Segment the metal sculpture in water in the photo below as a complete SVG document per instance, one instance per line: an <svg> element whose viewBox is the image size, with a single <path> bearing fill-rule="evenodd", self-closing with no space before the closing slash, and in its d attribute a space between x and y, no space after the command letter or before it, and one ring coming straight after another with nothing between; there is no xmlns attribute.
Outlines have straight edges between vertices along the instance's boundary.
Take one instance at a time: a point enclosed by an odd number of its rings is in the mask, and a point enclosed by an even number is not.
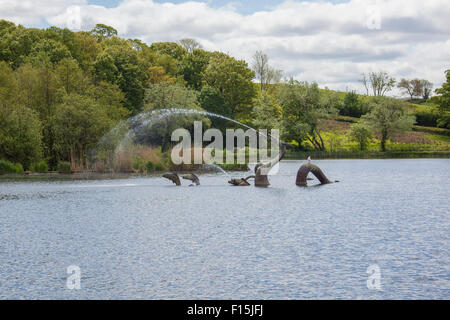
<svg viewBox="0 0 450 320"><path fill-rule="evenodd" d="M268 187L270 184L268 178L268 174L273 167L282 160L286 153L286 149L287 145L286 143L280 141L281 149L281 151L278 156L274 159L270 161L265 163L261 162L256 165L255 168L255 187Z"/></svg>
<svg viewBox="0 0 450 320"><path fill-rule="evenodd" d="M199 186L200 184L199 178L195 175L196 174L191 173L190 174L182 176L183 179L192 181L194 183L192 184L190 185L192 186Z"/></svg>
<svg viewBox="0 0 450 320"><path fill-rule="evenodd" d="M177 186L181 186L181 182L179 177L177 173L167 173L169 174L164 174L162 177L167 179L171 181Z"/></svg>
<svg viewBox="0 0 450 320"><path fill-rule="evenodd" d="M325 184L329 184L334 182L330 181L319 167L311 162L311 158L309 157L308 156L307 162L302 165L299 169L297 175L296 181L296 185L298 186L307 187L307 181L312 179L307 177L310 172L319 180L322 185ZM340 182L338 181L333 181L336 182Z"/></svg>

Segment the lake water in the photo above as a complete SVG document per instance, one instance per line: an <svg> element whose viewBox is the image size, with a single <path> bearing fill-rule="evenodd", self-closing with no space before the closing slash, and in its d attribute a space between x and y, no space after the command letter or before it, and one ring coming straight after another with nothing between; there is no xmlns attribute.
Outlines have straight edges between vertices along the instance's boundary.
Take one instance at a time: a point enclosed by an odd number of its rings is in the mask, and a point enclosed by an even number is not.
<svg viewBox="0 0 450 320"><path fill-rule="evenodd" d="M279 174L270 178L271 188L233 187L226 184L230 177L222 174L200 175L201 187L189 187L185 179L182 187L175 187L167 180L155 177L95 180L27 181L0 180L0 299L277 299L450 299L450 159L415 159L411 160L332 160L316 162L330 179L342 182L323 186L303 188L295 186L295 177L301 161L286 161L281 164ZM67 266L79 266L81 273L81 290L69 290L66 286ZM371 275L366 272L370 266L379 270L379 274ZM231 173L232 177L244 177L247 173ZM380 279L368 288L367 280ZM381 290L373 290L375 283L381 284Z"/></svg>

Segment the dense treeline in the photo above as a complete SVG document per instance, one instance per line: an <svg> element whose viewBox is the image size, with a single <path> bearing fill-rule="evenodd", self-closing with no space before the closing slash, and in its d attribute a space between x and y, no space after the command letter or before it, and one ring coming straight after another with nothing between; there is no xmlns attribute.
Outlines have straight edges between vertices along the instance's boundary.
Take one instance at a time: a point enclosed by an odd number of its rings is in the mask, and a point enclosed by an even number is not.
<svg viewBox="0 0 450 320"><path fill-rule="evenodd" d="M338 113L345 116L362 117L373 110L395 108L399 103L387 98L364 98L351 92L343 97L336 92L319 89L317 85L291 80L280 82L282 72L269 66L267 56L261 52L257 53L251 66L224 53L204 51L194 39L183 39L179 43L163 42L148 45L136 39L121 39L114 28L104 25L98 25L89 32L76 32L55 27L44 29L26 28L4 20L0 20L0 158L15 163L26 170L45 171L47 165L52 169L67 167L68 162L72 168L86 168L89 150L94 147L101 137L121 121L144 111L166 108L189 108L206 110L224 115L258 128L280 128L284 139L297 145L299 149L326 150L319 123L321 118ZM406 116L401 106L391 124L384 126L376 123L376 116L366 117L368 127L379 130L387 140L391 129L403 127L395 122L405 122ZM223 121L213 120L212 125L221 128L226 127ZM412 125L411 117L407 122ZM252 82L256 77L259 82Z"/></svg>

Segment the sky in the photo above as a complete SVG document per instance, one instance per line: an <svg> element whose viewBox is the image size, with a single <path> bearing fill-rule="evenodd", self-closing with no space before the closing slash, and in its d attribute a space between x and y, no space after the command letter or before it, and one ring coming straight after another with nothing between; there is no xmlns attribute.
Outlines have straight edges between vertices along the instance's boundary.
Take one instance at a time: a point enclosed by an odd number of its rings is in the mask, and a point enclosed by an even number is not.
<svg viewBox="0 0 450 320"><path fill-rule="evenodd" d="M315 81L322 87L344 91L355 90L361 93L365 91L360 82L361 74L376 71L385 71L399 80L403 78L411 79L415 78L428 79L438 88L443 83L445 70L450 68L450 2L446 0L356 0L310 1L290 0L283 1L267 0L227 1L223 0L52 0L32 1L0 0L0 17L28 27L47 27L51 25L78 30L90 30L98 23L110 25L117 29L120 36L140 39L148 43L163 41L175 41L185 38L193 38L200 42L205 49L222 51L251 63L252 55L258 50L262 50L269 56L271 65L284 71L284 75L302 81ZM396 89L392 94L400 95Z"/></svg>

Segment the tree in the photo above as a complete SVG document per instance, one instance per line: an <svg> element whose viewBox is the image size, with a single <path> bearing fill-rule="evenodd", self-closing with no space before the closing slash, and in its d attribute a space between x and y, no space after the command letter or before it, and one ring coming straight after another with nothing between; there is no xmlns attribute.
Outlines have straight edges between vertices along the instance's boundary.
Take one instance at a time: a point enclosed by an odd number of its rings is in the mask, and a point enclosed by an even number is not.
<svg viewBox="0 0 450 320"><path fill-rule="evenodd" d="M54 40L48 39L43 39L33 45L31 54L30 55L30 59L39 61L43 59L43 57L48 57L51 63L56 64L62 60L66 58L71 58L71 54L67 47L61 43Z"/></svg>
<svg viewBox="0 0 450 320"><path fill-rule="evenodd" d="M17 105L11 106L0 105L0 158L20 163L28 170L31 164L41 159L42 155L42 127L37 113L26 107Z"/></svg>
<svg viewBox="0 0 450 320"><path fill-rule="evenodd" d="M197 93L193 90L185 87L178 83L174 84L167 83L151 84L145 94L145 105L144 110L149 111L157 111L163 109L193 109L203 111L198 102L197 97ZM209 126L209 120L201 115L184 114L176 114L178 115L164 117L159 121L153 123L149 123L137 137L136 143L162 146L162 150L167 150L171 144L171 135L174 130L178 128L182 128L191 129L195 120L202 120L205 127Z"/></svg>
<svg viewBox="0 0 450 320"><path fill-rule="evenodd" d="M20 25L16 27L14 24L8 22L4 22L0 35L0 60L2 60L10 63L14 70L19 67L30 54L34 45L43 39L43 34L42 30L31 28L26 28Z"/></svg>
<svg viewBox="0 0 450 320"><path fill-rule="evenodd" d="M181 39L179 42L181 46L185 48L185 49L188 53L192 53L195 49L201 49L202 47L200 43L194 39L186 38L185 39Z"/></svg>
<svg viewBox="0 0 450 320"><path fill-rule="evenodd" d="M102 41L106 38L111 38L118 35L118 34L117 30L110 26L109 26L102 24L96 24L95 28L93 28L90 32L92 35L98 39L98 41Z"/></svg>
<svg viewBox="0 0 450 320"><path fill-rule="evenodd" d="M192 90L186 88L179 84L171 84L166 82L166 83L153 84L149 86L146 90L145 95L145 109L146 111L158 109L174 108L185 109L200 109L197 98L196 92Z"/></svg>
<svg viewBox="0 0 450 320"><path fill-rule="evenodd" d="M257 51L253 56L252 68L255 73L256 77L260 83L260 87L261 91L267 91L271 83L278 83L281 79L282 75L282 71L274 68L269 65L269 59L267 55L261 51Z"/></svg>
<svg viewBox="0 0 450 320"><path fill-rule="evenodd" d="M386 142L393 132L400 130L410 130L415 121L415 117L407 113L403 102L396 99L388 98L378 98L373 101L373 105L370 113L367 114L362 117L363 123L371 128L376 133L380 135L381 139L381 151L386 151Z"/></svg>
<svg viewBox="0 0 450 320"><path fill-rule="evenodd" d="M85 81L85 78L81 69L80 69L76 60L71 58L65 58L59 62L55 68L55 72L59 82L59 85L64 88L66 93L69 94L73 92L81 93L87 89L87 81Z"/></svg>
<svg viewBox="0 0 450 320"><path fill-rule="evenodd" d="M56 107L56 111L51 120L53 124L55 140L55 148L62 159L71 161L72 166L86 168L88 163L86 162L88 150L95 145L100 138L111 128L114 123L109 117L106 107L99 104L91 98L77 94L65 95L62 102Z"/></svg>
<svg viewBox="0 0 450 320"><path fill-rule="evenodd" d="M423 89L422 97L426 102L428 100L430 96L432 91L433 85L430 81L423 79L419 81L421 81L421 85Z"/></svg>
<svg viewBox="0 0 450 320"><path fill-rule="evenodd" d="M203 84L203 74L208 66L210 58L210 54L203 50L197 49L192 52L185 55L181 63L181 73L188 86L196 90L201 91Z"/></svg>
<svg viewBox="0 0 450 320"><path fill-rule="evenodd" d="M283 135L287 141L296 141L300 144L306 140L310 142L316 150L325 151L325 145L320 132L319 125L319 120L324 114L328 113L328 109L323 107L320 103L320 93L317 83L310 84L306 82L301 82L291 79L282 84L277 94L277 98L282 108L282 121L284 130Z"/></svg>
<svg viewBox="0 0 450 320"><path fill-rule="evenodd" d="M351 124L350 132L350 136L354 141L358 142L360 147L360 151L363 151L367 149L367 146L369 142L372 137L372 135L369 128L365 125L361 123L356 123L352 125Z"/></svg>
<svg viewBox="0 0 450 320"><path fill-rule="evenodd" d="M396 80L389 76L387 72L379 71L381 72L370 72L367 77L364 73L362 81L366 88L367 92L369 87L371 87L373 92L373 96L384 96L386 92L391 91L395 84Z"/></svg>
<svg viewBox="0 0 450 320"><path fill-rule="evenodd" d="M255 88L252 80L255 76L254 72L250 69L245 61L241 60L237 60L223 53L216 52L213 53L209 64L204 73L204 79L205 83L219 91L223 96L226 104L230 106L234 120L240 117L245 121L245 116L249 117L252 101L256 94Z"/></svg>
<svg viewBox="0 0 450 320"><path fill-rule="evenodd" d="M362 116L365 112L364 108L363 107L363 103L359 100L359 96L354 91L350 91L352 92L349 92L345 95L343 103L341 107L340 106L339 114L345 116L357 117L358 118Z"/></svg>
<svg viewBox="0 0 450 320"><path fill-rule="evenodd" d="M166 73L165 69L161 66L153 66L148 68L148 73L147 86L150 84L156 84L164 82L166 82L174 84L177 80L177 79L172 77Z"/></svg>
<svg viewBox="0 0 450 320"><path fill-rule="evenodd" d="M92 65L100 54L102 50L102 46L101 45L94 36L87 32L76 32L74 36L74 47L71 55L75 58L82 69L87 71Z"/></svg>
<svg viewBox="0 0 450 320"><path fill-rule="evenodd" d="M405 93L409 94L412 101L413 98L414 92L413 86L411 82L411 81L405 79L401 79L401 81L399 82L397 87L403 91Z"/></svg>
<svg viewBox="0 0 450 320"><path fill-rule="evenodd" d="M227 117L232 117L232 113L231 106L227 105L223 96L218 90L207 85L201 89L198 99L200 105L204 110ZM224 131L230 124L230 122L223 119L213 118L212 117L211 122L213 127Z"/></svg>
<svg viewBox="0 0 450 320"><path fill-rule="evenodd" d="M253 112L253 119L252 123L255 128L271 130L272 129L281 129L281 124L282 108L277 104L275 99L265 92L263 92L254 103Z"/></svg>
<svg viewBox="0 0 450 320"><path fill-rule="evenodd" d="M150 49L160 54L161 55L168 55L175 59L176 61L180 61L186 53L186 49L182 46L176 43L172 42L156 42L158 43L153 43L151 44Z"/></svg>
<svg viewBox="0 0 450 320"><path fill-rule="evenodd" d="M103 54L99 55L93 65L98 81L107 81L111 83L119 83L120 74L118 69L115 64L115 62L113 58L110 54L106 53L101 53Z"/></svg>
<svg viewBox="0 0 450 320"><path fill-rule="evenodd" d="M0 61L0 105L3 105L5 107L14 103L18 94L18 85L13 71L6 62Z"/></svg>
<svg viewBox="0 0 450 320"><path fill-rule="evenodd" d="M118 85L109 83L109 82L102 81L95 85L91 85L85 93L94 100L96 104L101 106L105 108L105 111L109 119L113 120L115 122L125 119L130 115L130 111L124 107L124 103L126 99L124 93L120 89Z"/></svg>
<svg viewBox="0 0 450 320"><path fill-rule="evenodd" d="M439 95L437 99L439 104L439 111L440 115L438 121L438 126L443 127L450 128L450 69L446 71L446 81L441 88L436 89L435 92Z"/></svg>
<svg viewBox="0 0 450 320"><path fill-rule="evenodd" d="M367 76L364 72L362 75L362 79L360 81L364 86L366 91L366 95L369 96L369 85Z"/></svg>
<svg viewBox="0 0 450 320"><path fill-rule="evenodd" d="M413 91L413 96L415 96L419 97L423 95L423 84L421 80L417 79L412 79L414 80L411 80Z"/></svg>
<svg viewBox="0 0 450 320"><path fill-rule="evenodd" d="M125 107L134 114L138 113L143 108L144 88L144 83L148 78L147 70L143 68L138 53L129 42L119 38L115 37L102 42L105 47L103 54L99 57L94 65L98 79L110 82L119 86L126 96Z"/></svg>

